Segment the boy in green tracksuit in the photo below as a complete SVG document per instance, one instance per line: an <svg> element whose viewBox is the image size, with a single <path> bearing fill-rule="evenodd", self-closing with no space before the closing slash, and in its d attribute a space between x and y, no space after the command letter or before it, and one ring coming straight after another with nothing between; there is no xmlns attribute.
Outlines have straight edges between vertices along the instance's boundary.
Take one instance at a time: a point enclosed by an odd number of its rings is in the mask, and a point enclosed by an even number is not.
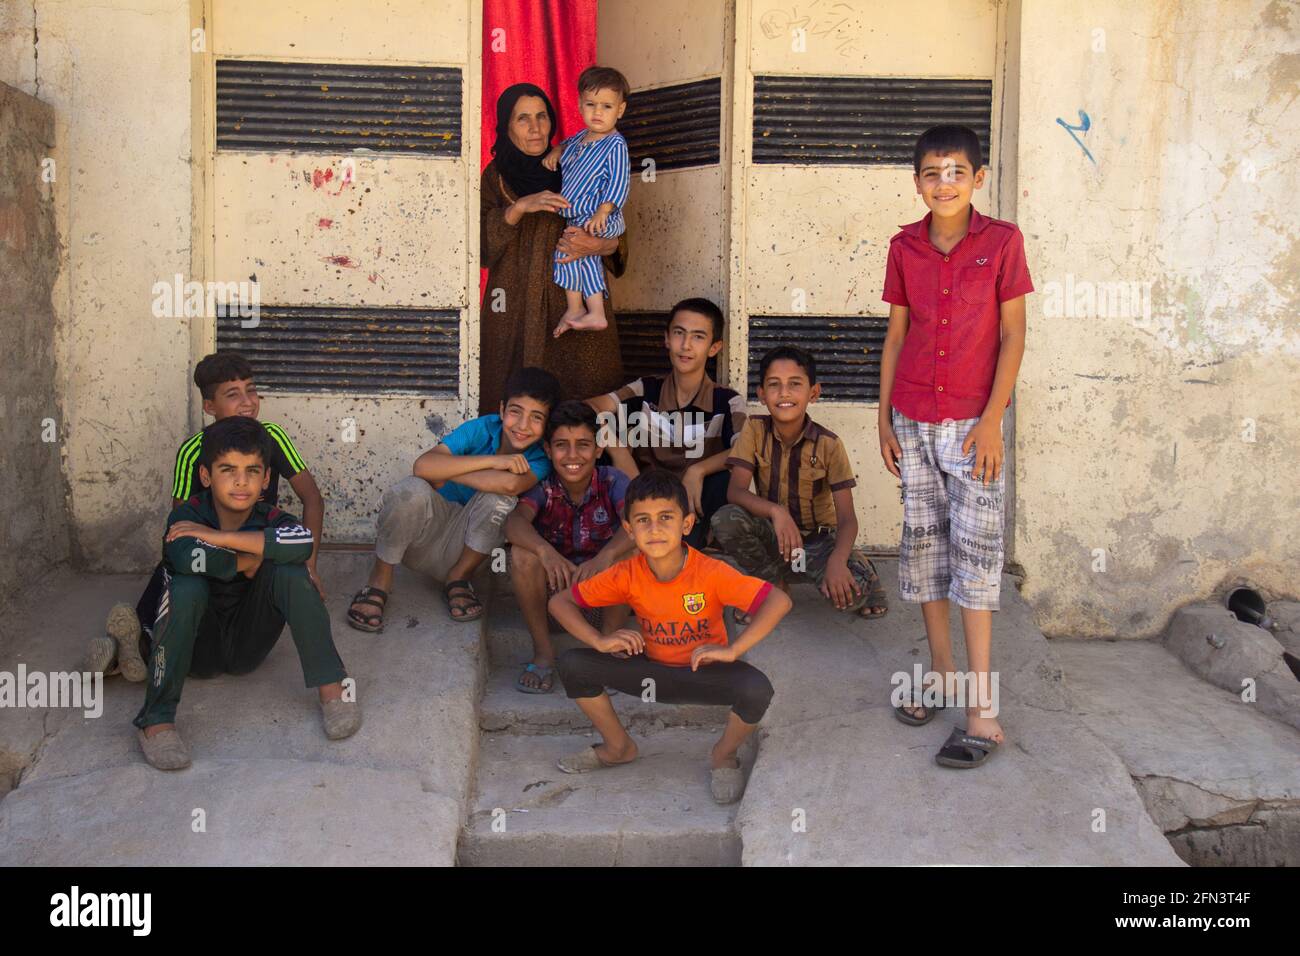
<svg viewBox="0 0 1300 956"><path fill-rule="evenodd" d="M333 643L328 612L304 565L313 553L314 535L295 517L259 499L270 480L271 447L265 428L255 419L235 415L209 426L203 435L199 477L205 489L172 511L164 541L164 587L151 642L146 700L134 721L146 760L157 769L181 769L190 763L190 755L173 722L187 675L247 674L262 663L288 623L302 664L306 686L317 688L328 738L347 738L360 727L361 715L354 693L344 694L345 670Z"/></svg>

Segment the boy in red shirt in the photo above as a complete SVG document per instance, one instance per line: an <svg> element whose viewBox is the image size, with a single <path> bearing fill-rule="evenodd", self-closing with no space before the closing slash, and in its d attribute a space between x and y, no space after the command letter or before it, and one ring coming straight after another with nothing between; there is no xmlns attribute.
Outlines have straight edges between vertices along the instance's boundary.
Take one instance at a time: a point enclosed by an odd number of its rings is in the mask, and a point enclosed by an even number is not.
<svg viewBox="0 0 1300 956"><path fill-rule="evenodd" d="M1015 224L983 216L971 206L972 193L984 182L981 146L975 133L965 126L936 126L921 135L914 150L914 184L930 212L923 220L904 226L891 240L882 299L891 304L888 329L881 356L879 430L881 452L886 468L903 482L904 513L899 575L903 599L921 604L931 653L931 670L946 679L956 674L949 632L949 600L960 605L969 666L981 691L967 711L967 728L955 730L935 758L941 765L960 768L979 766L1005 740L988 697L992 614L998 607L1004 551L1002 417L1010 399L1025 346L1025 295L1033 290L1024 255L1023 237ZM897 707L894 714L905 723L921 725L932 719L938 707L920 705L916 687L912 703Z"/></svg>
<svg viewBox="0 0 1300 956"><path fill-rule="evenodd" d="M558 668L568 696L576 701L602 738L602 743L560 759L558 768L567 773L586 772L636 760L637 746L621 724L604 689L608 686L630 695L641 695L649 687L656 702L732 705L727 726L711 753L711 792L717 803L732 803L742 795L745 781L735 753L764 715L774 690L762 671L738 659L771 631L791 607L791 598L760 579L747 576L683 543L695 520L681 479L663 469L651 469L630 482L625 495L623 527L635 542L640 553L551 597L548 608L555 619L589 648L572 649L559 656ZM585 619L581 609L629 604L639 620L639 629L622 629L604 636ZM739 607L753 618L734 643L729 645L722 614L724 606Z"/></svg>

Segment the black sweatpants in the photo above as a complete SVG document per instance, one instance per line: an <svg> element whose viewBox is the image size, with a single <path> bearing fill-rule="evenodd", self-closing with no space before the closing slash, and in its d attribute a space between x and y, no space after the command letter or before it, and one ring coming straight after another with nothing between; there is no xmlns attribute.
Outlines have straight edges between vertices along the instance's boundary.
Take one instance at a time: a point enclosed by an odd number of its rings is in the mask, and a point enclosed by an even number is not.
<svg viewBox="0 0 1300 956"><path fill-rule="evenodd" d="M568 697L572 699L598 697L608 686L630 696L641 696L649 688L653 688L655 703L729 704L740 720L748 724L757 724L766 712L774 692L771 682L759 669L743 661L708 663L693 672L689 666L672 666L648 660L644 655L621 658L589 648L574 648L559 655L558 669ZM642 683L647 679L653 680L653 684Z"/></svg>
<svg viewBox="0 0 1300 956"><path fill-rule="evenodd" d="M251 581L222 582L196 575L173 575L164 591L152 643L145 703L133 723L140 728L174 721L186 677L247 674L263 663L288 623L301 661L306 687L313 688L343 680L347 676L332 639L329 615L303 564L277 564L264 560Z"/></svg>

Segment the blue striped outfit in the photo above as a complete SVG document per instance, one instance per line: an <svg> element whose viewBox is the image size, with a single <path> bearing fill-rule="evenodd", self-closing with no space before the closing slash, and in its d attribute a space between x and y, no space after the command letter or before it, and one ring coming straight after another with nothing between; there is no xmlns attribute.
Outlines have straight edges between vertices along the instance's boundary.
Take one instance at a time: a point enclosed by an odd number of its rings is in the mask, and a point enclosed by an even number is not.
<svg viewBox="0 0 1300 956"><path fill-rule="evenodd" d="M626 140L616 131L592 143L583 144L585 129L565 141L561 157L562 193L571 205L564 214L570 225L581 227L596 211L601 203L612 202L617 208L608 217L600 238L612 238L622 235L625 230L622 208L627 199L630 183L630 160ZM554 281L565 289L581 291L584 298L604 291L606 287L602 257L585 256L568 263L555 262L553 273ZM557 249L555 259L561 259L562 255Z"/></svg>

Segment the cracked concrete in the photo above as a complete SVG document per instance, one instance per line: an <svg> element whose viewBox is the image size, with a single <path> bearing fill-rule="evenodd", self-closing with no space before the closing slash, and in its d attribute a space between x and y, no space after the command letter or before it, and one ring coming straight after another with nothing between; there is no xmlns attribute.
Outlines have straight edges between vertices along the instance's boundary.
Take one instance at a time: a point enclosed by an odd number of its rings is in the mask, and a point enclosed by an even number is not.
<svg viewBox="0 0 1300 956"><path fill-rule="evenodd" d="M1074 702L1062 668L1009 575L1003 578L1003 610L995 616L993 664L1000 674L1001 716L1008 742L981 768L967 772L939 767L932 758L961 715L945 710L923 728L897 722L889 704L891 674L930 663L919 606L897 600L897 561L875 559L892 601L888 617L869 623L826 612L814 589L795 588L796 605L779 635L760 644L749 658L767 672L778 692L760 733L758 759L737 820L743 841L745 865L1018 865L1176 865L1180 862L1149 816L1123 764L1073 712ZM954 616L953 631L958 667L965 666L960 621ZM1094 831L1098 811L1104 811L1105 831Z"/></svg>
<svg viewBox="0 0 1300 956"><path fill-rule="evenodd" d="M17 787L0 801L0 865L134 864L452 864L477 742L475 705L480 689L480 630L449 625L440 599L427 583L399 569L393 602L396 625L377 637L348 629L342 615L369 562L365 555L325 553L320 559L337 646L357 685L366 723L353 739L333 743L324 738L314 692L303 689L299 663L287 631L264 664L251 675L188 681L177 721L195 756L192 768L167 775L144 765L130 722L141 702L143 687L113 676L106 681L103 716L92 720L75 711L0 709L0 760L22 764ZM0 669L79 669L87 640L101 628L112 602L137 598L144 579L134 575L90 576L60 570L34 586L9 613L9 633L0 645ZM203 810L205 831L193 831L194 813Z"/></svg>
<svg viewBox="0 0 1300 956"><path fill-rule="evenodd" d="M1240 695L1204 682L1163 645L1152 641L1105 642L1052 641L1052 648L1063 664L1081 718L1124 761L1152 817L1184 859L1195 864L1300 865L1300 731L1272 717L1260 703L1245 703ZM1216 627L1223 622L1214 613Z"/></svg>

